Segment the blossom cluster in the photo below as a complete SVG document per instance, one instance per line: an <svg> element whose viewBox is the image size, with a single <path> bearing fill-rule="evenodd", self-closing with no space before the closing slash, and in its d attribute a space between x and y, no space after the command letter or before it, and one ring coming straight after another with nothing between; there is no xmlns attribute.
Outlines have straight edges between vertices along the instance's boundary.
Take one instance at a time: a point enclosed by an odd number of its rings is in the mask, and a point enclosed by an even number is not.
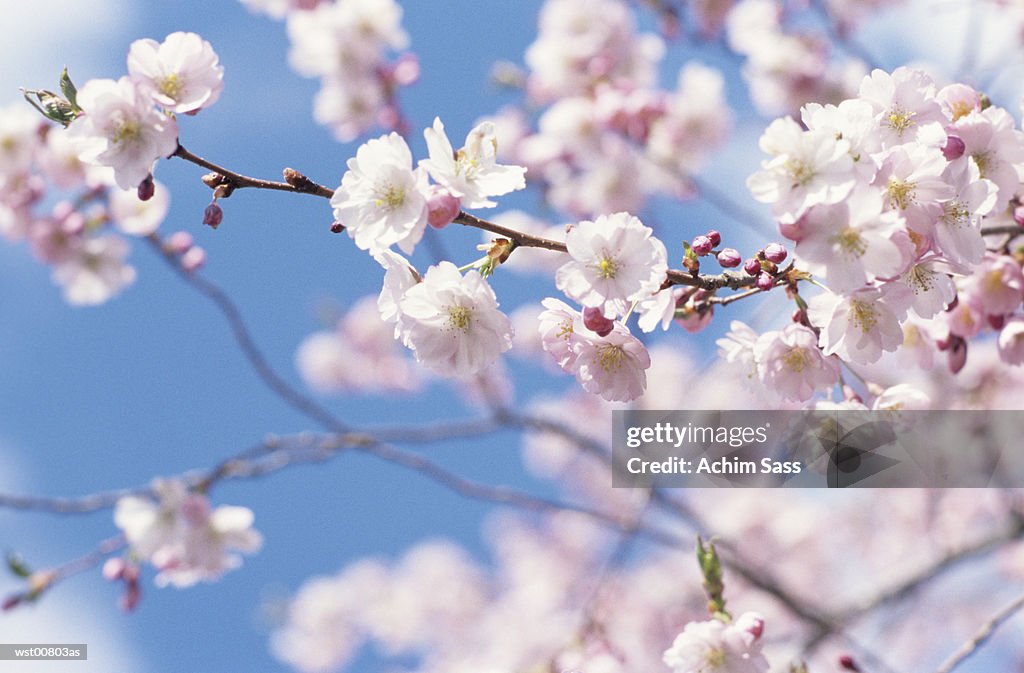
<svg viewBox="0 0 1024 673"><path fill-rule="evenodd" d="M1007 245L983 234L983 225L1016 228L1021 178L1024 174L1024 138L1011 116L965 84L939 86L923 71L901 67L890 74L877 69L862 81L858 96L834 105L806 104L799 122L789 117L775 120L760 139L761 149L772 157L747 182L756 200L771 204L782 234L794 242L796 263L827 286L828 291L813 297L796 318L818 334L818 344L825 353L857 365L870 365L902 347L947 350L954 373L964 366L967 341L987 328L1000 330L1000 353L1011 364L1022 361L1017 335L1024 284L1020 264ZM917 359L921 366L932 367L931 356Z"/></svg>
<svg viewBox="0 0 1024 673"><path fill-rule="evenodd" d="M176 114L194 114L216 101L222 88L223 69L209 44L194 33L171 33L161 44L148 38L132 43L127 60L129 74L117 80L92 79L77 90L64 75L65 129L50 127L24 104L0 109L0 234L12 241L26 240L37 259L53 268L52 279L63 288L64 298L73 305L92 305L106 302L133 282L137 273L126 261L130 247L125 237L153 236L169 211L169 191L151 176L154 162L175 152L178 136ZM191 270L201 265L206 254L180 232L172 249L184 268Z"/></svg>
<svg viewBox="0 0 1024 673"><path fill-rule="evenodd" d="M373 128L395 129L404 132L406 127L397 99L398 88L413 84L419 77L418 59L408 51L409 39L401 24L403 10L395 0L339 0L332 2L317 0L241 0L251 10L263 12L277 19L285 19L291 47L289 61L293 69L302 76L319 78L320 88L314 99L313 114L316 121L329 128L338 141L349 142Z"/></svg>
<svg viewBox="0 0 1024 673"><path fill-rule="evenodd" d="M156 480L152 487L157 499L138 496L125 496L118 501L114 515L115 524L121 529L135 558L150 564L158 570L156 580L157 586L189 587L201 581L214 581L227 571L239 566L242 559L234 552L254 553L262 546L262 536L252 528L254 517L250 509L234 506L219 506L213 509L206 495L188 489L182 482L175 480Z"/></svg>
<svg viewBox="0 0 1024 673"><path fill-rule="evenodd" d="M725 139L732 122L720 73L694 61L681 68L675 91L658 88L657 68L664 54L664 44L657 35L638 33L633 8L621 0L549 0L542 9L537 40L526 51L526 92L533 101L547 106L540 114L533 131L522 111L509 107L492 118L508 138L507 157L530 168L531 174L545 185L545 196L555 208L579 218L620 211L638 212L655 195L684 196L693 192L690 177L701 168L710 152Z"/></svg>

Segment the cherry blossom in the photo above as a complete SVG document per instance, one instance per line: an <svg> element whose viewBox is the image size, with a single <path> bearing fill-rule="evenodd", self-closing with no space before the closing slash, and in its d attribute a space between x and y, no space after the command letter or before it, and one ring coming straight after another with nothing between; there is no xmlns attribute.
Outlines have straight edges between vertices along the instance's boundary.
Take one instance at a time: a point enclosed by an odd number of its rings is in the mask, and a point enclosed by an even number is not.
<svg viewBox="0 0 1024 673"><path fill-rule="evenodd" d="M103 235L83 239L70 246L53 269L53 280L62 287L65 300L72 305L98 305L109 300L135 281L137 272L124 261L130 251L127 242L118 236Z"/></svg>
<svg viewBox="0 0 1024 673"><path fill-rule="evenodd" d="M156 232L160 225L164 221L170 206L170 195L168 189L162 184L156 181L154 195L146 201L139 200L136 189L124 190L113 190L109 198L109 214L116 226L124 233L134 236L147 236Z"/></svg>
<svg viewBox="0 0 1024 673"><path fill-rule="evenodd" d="M80 157L85 162L112 168L117 185L123 189L133 189L150 174L154 164L158 159L171 155L177 147L177 126L175 121L157 111L148 96L139 90L129 77L123 77L117 81L105 79L89 80L78 93L77 99L85 114L73 123L70 130L81 142Z"/></svg>
<svg viewBox="0 0 1024 673"><path fill-rule="evenodd" d="M167 36L161 44L151 39L138 40L131 44L128 56L128 72L140 90L148 94L160 105L173 112L193 114L214 104L219 97L223 88L223 68L211 45L195 33L176 32Z"/></svg>
<svg viewBox="0 0 1024 673"><path fill-rule="evenodd" d="M844 295L822 293L809 300L808 318L813 325L820 328L819 344L827 355L836 353L845 360L862 364L867 364L877 361L884 351L893 351L901 344L904 335L899 322L905 317L910 293L904 285L888 284L880 288L866 287Z"/></svg>
<svg viewBox="0 0 1024 673"><path fill-rule="evenodd" d="M606 315L616 312L623 313L623 303L645 299L659 289L667 269L667 252L665 247L639 219L627 213L618 213L608 216L601 216L593 221L583 221L571 229L565 239L571 260L561 267L556 274L556 285L567 295L585 306L604 307Z"/></svg>
<svg viewBox="0 0 1024 673"><path fill-rule="evenodd" d="M261 535L252 529L253 513L248 508L232 506L211 507L206 495L188 491L183 482L172 480L157 480L152 487L157 500L148 497L126 496L118 501L114 515L115 524L123 531L135 555L155 566L159 572L156 579L158 586L173 585L180 588L189 587L199 582L216 580L225 572L240 566L241 558L233 552L254 553L263 545Z"/></svg>
<svg viewBox="0 0 1024 673"><path fill-rule="evenodd" d="M450 261L429 268L422 281L406 290L399 303L399 326L404 343L413 350L418 362L435 372L447 376L467 376L483 370L512 346L512 325L507 316L498 310L498 305L494 292L475 269L462 275Z"/></svg>
<svg viewBox="0 0 1024 673"><path fill-rule="evenodd" d="M664 655L664 662L676 673L711 673L717 671L724 673L767 673L770 664L761 652L761 637L763 622L758 615L744 614L732 625L716 619L703 622L690 622L678 636Z"/></svg>
<svg viewBox="0 0 1024 673"><path fill-rule="evenodd" d="M377 253L396 244L407 253L411 253L422 236L428 217L425 194L427 185L425 170L412 168L412 155L405 141L396 132L364 143L348 163L348 168L331 200L335 218L345 225L345 229L359 248Z"/></svg>
<svg viewBox="0 0 1024 673"><path fill-rule="evenodd" d="M826 131L804 131L793 118L786 117L772 122L760 139L760 148L774 158L762 163L762 170L749 178L747 184L754 198L760 202L773 204L773 213L782 220L793 222L814 205L839 203L849 194L855 184L854 162L850 155L850 143Z"/></svg>
<svg viewBox="0 0 1024 673"><path fill-rule="evenodd" d="M464 207L471 208L491 207L498 205L487 197L500 196L525 187L524 175L527 169L521 167L500 165L496 163L498 145L493 123L485 122L475 127L467 136L464 146L454 152L439 118L435 118L433 126L424 131L431 158L420 162L433 179L448 189L450 193L461 199Z"/></svg>
<svg viewBox="0 0 1024 673"><path fill-rule="evenodd" d="M754 346L754 356L758 372L764 384L788 399L801 402L808 400L815 392L829 388L838 381L839 369L835 361L824 356L819 348L817 335L804 325L792 324L782 330L767 332L759 336Z"/></svg>

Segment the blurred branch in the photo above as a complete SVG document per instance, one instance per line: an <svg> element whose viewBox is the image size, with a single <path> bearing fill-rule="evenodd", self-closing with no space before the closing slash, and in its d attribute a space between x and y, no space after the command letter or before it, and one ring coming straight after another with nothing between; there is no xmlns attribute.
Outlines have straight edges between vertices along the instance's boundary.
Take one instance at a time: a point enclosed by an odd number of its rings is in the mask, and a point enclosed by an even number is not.
<svg viewBox="0 0 1024 673"><path fill-rule="evenodd" d="M327 429L336 432L345 432L349 427L333 414L290 384L270 366L269 362L257 345L238 307L223 290L197 273L184 270L175 255L167 250L156 235L152 235L147 239L152 246L185 283L191 286L213 303L227 321L234 339L256 373L268 388L290 406Z"/></svg>
<svg viewBox="0 0 1024 673"><path fill-rule="evenodd" d="M1024 594L1016 599L990 617L970 640L965 643L938 668L936 673L950 673L962 663L980 649L991 637L1000 626L1024 608Z"/></svg>

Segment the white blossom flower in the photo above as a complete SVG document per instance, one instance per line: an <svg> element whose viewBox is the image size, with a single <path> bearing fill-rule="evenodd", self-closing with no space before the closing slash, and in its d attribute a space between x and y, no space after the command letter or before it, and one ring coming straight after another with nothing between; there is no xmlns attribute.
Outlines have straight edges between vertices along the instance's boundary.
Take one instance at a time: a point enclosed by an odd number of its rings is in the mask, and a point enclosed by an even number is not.
<svg viewBox="0 0 1024 673"><path fill-rule="evenodd" d="M154 164L158 159L171 155L177 148L177 128L175 120L164 115L155 109L149 97L140 92L127 76L117 81L106 79L88 81L77 94L77 101L85 113L71 125L70 132L82 140L81 159L90 164L112 167L117 185L124 189L133 189L149 175Z"/></svg>
<svg viewBox="0 0 1024 673"><path fill-rule="evenodd" d="M412 154L405 142L396 132L364 143L348 162L348 170L331 199L335 218L340 222L359 248L373 252L382 251L397 243L402 250L410 254L422 236L427 222L427 212L425 192L427 184L426 173L421 169L412 170Z"/></svg>
<svg viewBox="0 0 1024 673"><path fill-rule="evenodd" d="M575 374L578 370L577 362L582 343L593 335L584 325L582 315L560 300L553 298L546 298L541 302L545 309L538 317L538 328L543 349L553 356L558 366L568 373Z"/></svg>
<svg viewBox="0 0 1024 673"><path fill-rule="evenodd" d="M815 392L832 387L838 381L839 369L835 361L824 356L817 342L817 335L807 327L797 324L791 324L782 330L766 332L759 337L754 347L754 353L758 371L762 381L768 388L776 391L787 399L803 402L813 396Z"/></svg>
<svg viewBox="0 0 1024 673"><path fill-rule="evenodd" d="M128 56L128 70L132 80L158 104L171 112L193 114L215 103L222 92L224 69L211 45L197 34L179 31L169 34L162 43L149 39L140 39L132 43Z"/></svg>
<svg viewBox="0 0 1024 673"><path fill-rule="evenodd" d="M876 175L875 186L883 191L886 207L902 214L910 229L924 236L931 236L936 219L943 213L943 204L954 196L954 188L942 179L948 163L939 149L920 145L904 145L892 149L885 158Z"/></svg>
<svg viewBox="0 0 1024 673"><path fill-rule="evenodd" d="M233 551L252 553L258 550L263 542L260 534L252 529L253 512L245 507L223 506L212 509L206 495L190 493L181 481L157 480L153 487L157 501L147 497L125 496L117 502L114 515L115 524L121 529L136 555L154 565L159 571L156 581L159 586L173 585L181 588L191 586L201 581L215 581L226 571L238 567L242 561Z"/></svg>
<svg viewBox="0 0 1024 673"><path fill-rule="evenodd" d="M648 333L654 331L660 323L662 330L667 330L675 318L677 301L680 297L677 288L666 288L639 302L636 307L636 312L639 316L637 324L643 332Z"/></svg>
<svg viewBox="0 0 1024 673"><path fill-rule="evenodd" d="M429 268L422 282L408 288L399 303L399 325L404 343L413 350L418 362L444 376L465 376L479 372L494 362L500 354L511 348L513 332L510 319L499 310L495 293L475 269L461 275L456 266L448 261Z"/></svg>
<svg viewBox="0 0 1024 673"><path fill-rule="evenodd" d="M1024 317L1018 316L1006 322L1000 331L997 342L999 355L1002 361L1015 365L1024 364Z"/></svg>
<svg viewBox="0 0 1024 673"><path fill-rule="evenodd" d="M944 176L955 192L951 198L943 203L943 210L935 224L934 243L943 256L952 261L968 264L976 264L981 261L985 250L985 243L981 232L982 218L991 212L997 202L998 188L989 180L981 178L979 169L974 161L951 163Z"/></svg>
<svg viewBox="0 0 1024 673"><path fill-rule="evenodd" d="M975 269L974 273L963 280L961 290L983 314L997 316L1011 313L1021 305L1024 294L1024 275L1018 262L1010 257L987 252L980 263Z"/></svg>
<svg viewBox="0 0 1024 673"><path fill-rule="evenodd" d="M112 190L108 203L109 215L120 231L133 236L147 236L157 231L167 214L170 206L170 191L160 182L154 180L154 192L151 198L145 201L139 200L136 189L122 190Z"/></svg>
<svg viewBox="0 0 1024 673"><path fill-rule="evenodd" d="M729 624L716 620L689 623L675 639L672 646L664 654L663 661L676 673L767 673L770 664L761 652L761 636L763 621L759 616L749 613L740 617L736 622Z"/></svg>
<svg viewBox="0 0 1024 673"><path fill-rule="evenodd" d="M825 278L831 290L840 292L855 289L876 278L890 278L898 275L906 269L914 254L914 247L906 232L904 219L894 211L883 212L882 198L876 190L864 188L857 190L842 203L816 206L808 212L803 221L804 235L797 243L795 251L802 265L810 272Z"/></svg>
<svg viewBox="0 0 1024 673"><path fill-rule="evenodd" d="M439 118L435 118L433 126L424 131L430 159L420 161L419 165L427 169L432 178L460 199L465 208L492 207L498 205L487 197L500 196L525 187L524 175L527 169L519 166L503 165L496 163L498 147L493 122L483 122L470 131L462 148L455 152Z"/></svg>
<svg viewBox="0 0 1024 673"><path fill-rule="evenodd" d="M828 131L805 131L790 116L773 121L760 138L760 148L774 158L762 162L762 170L750 176L746 184L758 202L773 204L773 214L784 222L794 222L814 205L836 203L846 198L856 183L856 176L849 142Z"/></svg>
<svg viewBox="0 0 1024 673"><path fill-rule="evenodd" d="M387 323L396 325L395 335L397 339L401 331L398 325L400 316L399 303L407 290L412 287L421 280L420 276L404 257L390 250L384 250L374 254L374 258L386 270L382 288L377 304L381 318Z"/></svg>
<svg viewBox="0 0 1024 673"><path fill-rule="evenodd" d="M0 188L5 184L5 178L23 174L28 171L40 145L40 136L38 132L41 120L39 116L27 106L21 103L0 108Z"/></svg>
<svg viewBox="0 0 1024 673"><path fill-rule="evenodd" d="M905 316L910 294L906 286L898 283L888 283L880 288L866 287L845 295L834 294L826 292L813 297L809 302L808 317L813 326L820 328L819 344L827 355L837 354L844 360L861 364L869 364L878 360L884 351L895 351L903 341L903 333L900 323Z"/></svg>
<svg viewBox="0 0 1024 673"><path fill-rule="evenodd" d="M576 376L585 391L599 395L607 401L627 402L640 397L646 389L646 371L651 365L650 355L642 342L630 334L628 328L619 321L615 321L611 332L602 338L596 335L581 342L576 362L577 369Z"/></svg>
<svg viewBox="0 0 1024 673"><path fill-rule="evenodd" d="M902 383L887 388L878 394L872 405L872 410L891 411L914 410L926 410L931 408L931 400L929 396L917 388L909 384Z"/></svg>
<svg viewBox="0 0 1024 673"><path fill-rule="evenodd" d="M67 255L53 269L53 280L62 287L65 300L72 305L96 305L104 303L133 283L136 277L135 269L124 262L129 252L128 243L120 237L105 235L96 237L84 238L79 245L71 246Z"/></svg>
<svg viewBox="0 0 1024 673"><path fill-rule="evenodd" d="M942 258L931 255L916 261L901 277L901 281L907 285L913 293L910 307L920 318L930 319L948 306L956 296L956 287L950 275L951 273L964 274L967 270Z"/></svg>
<svg viewBox="0 0 1024 673"><path fill-rule="evenodd" d="M1004 109L993 106L979 112L971 112L952 125L949 131L964 142L965 148L964 154L960 161L973 161L978 167L981 177L991 181L998 187L998 199L994 207L995 212L1003 210L1020 188L1024 158L1024 133L1018 130L1012 116Z"/></svg>
<svg viewBox="0 0 1024 673"><path fill-rule="evenodd" d="M644 300L659 289L667 271L667 252L663 243L652 235L653 231L630 214L622 212L579 223L567 233L566 243L571 260L564 264L556 273L556 286L567 295L586 307L603 307L606 315L624 310L623 303Z"/></svg>
<svg viewBox="0 0 1024 673"><path fill-rule="evenodd" d="M916 141L922 128L933 123L945 124L946 119L937 98L933 80L923 71L900 66L890 74L880 69L875 69L862 82L859 91L859 98L871 104L875 111L877 127L885 146L893 146Z"/></svg>

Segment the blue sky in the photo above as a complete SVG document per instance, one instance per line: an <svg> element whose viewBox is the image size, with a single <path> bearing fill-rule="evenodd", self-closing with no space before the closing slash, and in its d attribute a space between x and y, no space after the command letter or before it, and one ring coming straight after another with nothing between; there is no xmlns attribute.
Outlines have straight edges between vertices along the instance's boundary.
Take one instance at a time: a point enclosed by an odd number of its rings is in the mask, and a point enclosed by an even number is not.
<svg viewBox="0 0 1024 673"><path fill-rule="evenodd" d="M220 315L141 244L131 254L140 278L123 296L99 308L71 309L24 247L2 244L0 252L0 482L2 490L67 496L146 483L153 477L208 466L273 432L283 434L311 428L310 423L267 391L241 357ZM266 542L264 549L218 583L186 590L156 589L147 574L140 611L125 617L116 608L118 591L93 572L58 588L39 606L0 617L0 633L27 642L88 642L91 661L66 670L93 671L286 670L269 655L263 601L289 593L310 575L335 573L348 562L364 555L391 555L432 536L458 539L483 558L479 529L487 508L460 498L420 478L362 456L347 456L326 465L293 469L257 483L225 483L214 493L214 502L250 506ZM0 48L7 64L0 74L0 104L19 100L14 86L53 87L61 67L67 63L75 80L122 75L129 42L185 29L198 32L214 45L226 70L226 88L218 105L181 123L181 142L194 152L250 175L277 178L283 166L293 166L326 185L336 185L355 146L340 145L312 122L311 100L318 83L295 76L286 65L284 25L250 14L238 2L84 0L56 8L0 0L12 41ZM176 161L159 164L156 176L172 189L172 208L163 230L188 229L210 255L205 274L234 297L272 365L298 386L293 351L305 336L319 327L317 309L326 299L344 304L379 290L380 268L342 236L328 234L331 215L325 201L286 194L242 191L224 202L224 223L217 232L200 225L210 192L198 182L202 169ZM456 0L442 3L407 2L405 24L423 64L421 81L402 95L414 128L424 128L439 114L456 139L478 118L515 99L489 86L487 73L495 59L520 60L532 37L539 0L485 3ZM0 512L0 542L40 566L73 558L115 532L109 512L74 518ZM344 418L370 424L401 415L407 422L473 414L450 390L440 386L417 398L351 397L323 400ZM439 461L473 476L545 490L524 475L512 434L483 445L453 442L428 449ZM707 178L735 194L758 157L749 150L764 124L746 112L735 143L718 156ZM544 386L558 391L575 385L568 377L549 383L537 368L514 370L522 401ZM509 310L536 293L515 277L498 279L499 298ZM727 223L707 207L687 206L681 215L695 231ZM445 232L463 262L473 258L474 232ZM670 86L683 56L675 54L667 60L663 82ZM529 209L539 197L529 193L506 203ZM733 69L732 102L744 108ZM423 137L414 133L413 152L422 157Z"/></svg>

